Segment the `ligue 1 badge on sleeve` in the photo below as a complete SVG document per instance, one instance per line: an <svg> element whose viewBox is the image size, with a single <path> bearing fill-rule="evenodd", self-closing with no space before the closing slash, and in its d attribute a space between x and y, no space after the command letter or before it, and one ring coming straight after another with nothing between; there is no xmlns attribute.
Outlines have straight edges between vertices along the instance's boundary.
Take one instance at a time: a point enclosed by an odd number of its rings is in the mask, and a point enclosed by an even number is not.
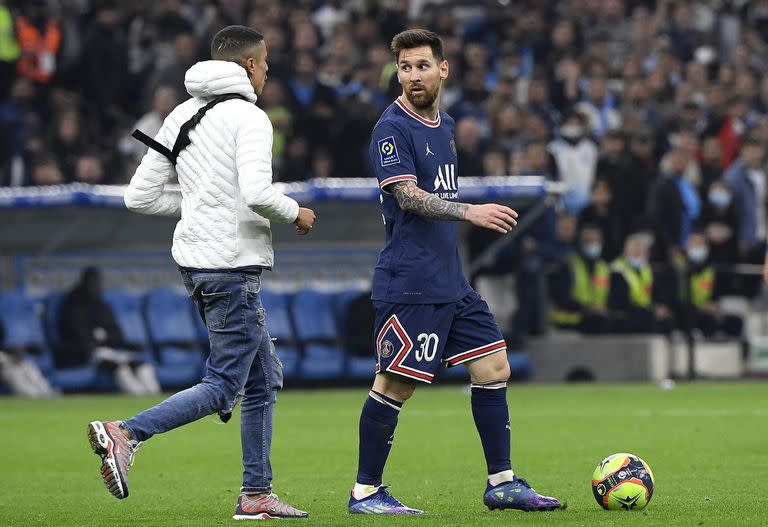
<svg viewBox="0 0 768 527"><path fill-rule="evenodd" d="M457 151L455 141L456 140L452 139L450 141L450 147L452 152L454 156L457 156Z"/></svg>

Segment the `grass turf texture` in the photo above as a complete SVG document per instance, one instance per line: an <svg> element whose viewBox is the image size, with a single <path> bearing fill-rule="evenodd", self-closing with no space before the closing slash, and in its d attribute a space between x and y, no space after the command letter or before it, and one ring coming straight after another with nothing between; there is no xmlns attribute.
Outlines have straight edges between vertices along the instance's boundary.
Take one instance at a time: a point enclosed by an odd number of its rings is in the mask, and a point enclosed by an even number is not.
<svg viewBox="0 0 768 527"><path fill-rule="evenodd" d="M484 460L471 417L468 392L460 387L420 388L402 413L384 480L404 503L427 510L428 516L398 518L349 516L345 507L356 469L357 421L366 390L286 391L279 396L273 452L276 491L295 506L311 511L306 525L393 526L402 525L437 526L472 525L666 526L767 525L764 475L768 469L768 383L685 383L668 392L651 385L512 386L508 393L512 423L512 460L514 469L540 491L568 501L568 509L548 513L490 512L481 503L484 486ZM106 492L98 471L99 461L87 444L85 429L89 420L129 416L157 400L102 396L77 396L42 402L0 398L0 526L202 526L233 525L231 518L240 481L240 456L238 418L223 426L211 417L152 439L143 446L129 475L130 497L119 502ZM597 463L612 452L633 452L649 462L656 478L656 492L646 511L603 511L590 493L590 476Z"/></svg>

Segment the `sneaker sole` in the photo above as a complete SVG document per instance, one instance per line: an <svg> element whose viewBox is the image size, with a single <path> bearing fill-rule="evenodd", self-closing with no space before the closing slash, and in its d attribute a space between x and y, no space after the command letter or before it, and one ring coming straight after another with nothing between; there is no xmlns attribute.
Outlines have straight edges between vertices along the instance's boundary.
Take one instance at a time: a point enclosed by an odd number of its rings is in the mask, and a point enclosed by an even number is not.
<svg viewBox="0 0 768 527"><path fill-rule="evenodd" d="M118 468L113 454L114 442L105 428L102 422L98 421L90 422L87 428L87 432L90 445L95 454L101 457L102 462L100 471L105 484L109 492L118 499L125 499L128 495L128 487L124 477Z"/></svg>
<svg viewBox="0 0 768 527"><path fill-rule="evenodd" d="M237 515L237 514L232 517L235 520L264 520L279 519L307 519L307 516L287 516L271 515L265 512L255 515Z"/></svg>
<svg viewBox="0 0 768 527"><path fill-rule="evenodd" d="M524 512L536 512L551 511L563 508L562 505L556 506L551 506L531 507L527 508L519 507L503 507L499 505L486 505L490 511L497 510L503 511L508 510L518 510Z"/></svg>

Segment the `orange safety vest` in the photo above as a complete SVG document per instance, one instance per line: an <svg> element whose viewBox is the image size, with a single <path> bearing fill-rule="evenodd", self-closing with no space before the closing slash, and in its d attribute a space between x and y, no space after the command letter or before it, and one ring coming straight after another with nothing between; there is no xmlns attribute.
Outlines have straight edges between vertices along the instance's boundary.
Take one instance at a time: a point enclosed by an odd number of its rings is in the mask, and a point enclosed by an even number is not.
<svg viewBox="0 0 768 527"><path fill-rule="evenodd" d="M61 32L57 22L53 20L48 20L44 35L23 16L17 16L16 23L18 44L21 49L21 55L17 63L17 70L20 75L31 80L42 83L46 83L50 81L55 71L55 59L61 43Z"/></svg>

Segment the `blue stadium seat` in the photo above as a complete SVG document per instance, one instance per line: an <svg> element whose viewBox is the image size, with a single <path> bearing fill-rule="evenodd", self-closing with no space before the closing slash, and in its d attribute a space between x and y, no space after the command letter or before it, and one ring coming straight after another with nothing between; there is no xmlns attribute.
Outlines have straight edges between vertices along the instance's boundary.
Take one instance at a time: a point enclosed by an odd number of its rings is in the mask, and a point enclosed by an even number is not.
<svg viewBox="0 0 768 527"><path fill-rule="evenodd" d="M142 350L144 355L144 359L150 362L155 362L150 346L150 342L142 312L142 297L138 295L129 293L117 289L106 291L103 295L104 300L109 304L113 311L117 322L123 334L125 342Z"/></svg>
<svg viewBox="0 0 768 527"><path fill-rule="evenodd" d="M301 356L299 352L290 319L289 309L290 299L288 295L268 289L262 289L260 296L265 310L267 327L271 337L275 340L276 351L283 365L283 374L286 379L292 379L298 375Z"/></svg>
<svg viewBox="0 0 768 527"><path fill-rule="evenodd" d="M144 313L147 327L158 360L157 378L163 388L177 388L189 386L199 381L203 372L204 360L197 333L189 304L191 301L186 294L170 289L158 289L148 294L145 300Z"/></svg>
<svg viewBox="0 0 768 527"><path fill-rule="evenodd" d="M310 289L301 289L295 296L291 308L292 317L295 325L297 338L304 350L300 373L301 377L308 380L336 380L342 378L344 371L344 353L341 345L339 332L336 319L334 315L334 294Z"/></svg>
<svg viewBox="0 0 768 527"><path fill-rule="evenodd" d="M52 377L53 371L53 357L46 343L41 317L43 305L41 300L30 297L21 292L11 292L0 295L0 316L5 334L3 346L7 349L20 348L27 348L36 352L27 355L38 367L46 377Z"/></svg>
<svg viewBox="0 0 768 527"><path fill-rule="evenodd" d="M369 330L370 336L370 353L366 356L360 356L349 353L349 349L345 349L345 373L350 379L361 380L368 380L373 379L375 371L376 356L374 347L373 328ZM351 302L367 291L360 288L349 288L336 292L334 300L334 311L339 335L343 335L344 329L344 319Z"/></svg>
<svg viewBox="0 0 768 527"><path fill-rule="evenodd" d="M346 370L347 374L351 379L360 380L373 380L375 372L376 359L375 352L373 349L373 336L372 339L372 345L370 357L348 356L346 362Z"/></svg>

